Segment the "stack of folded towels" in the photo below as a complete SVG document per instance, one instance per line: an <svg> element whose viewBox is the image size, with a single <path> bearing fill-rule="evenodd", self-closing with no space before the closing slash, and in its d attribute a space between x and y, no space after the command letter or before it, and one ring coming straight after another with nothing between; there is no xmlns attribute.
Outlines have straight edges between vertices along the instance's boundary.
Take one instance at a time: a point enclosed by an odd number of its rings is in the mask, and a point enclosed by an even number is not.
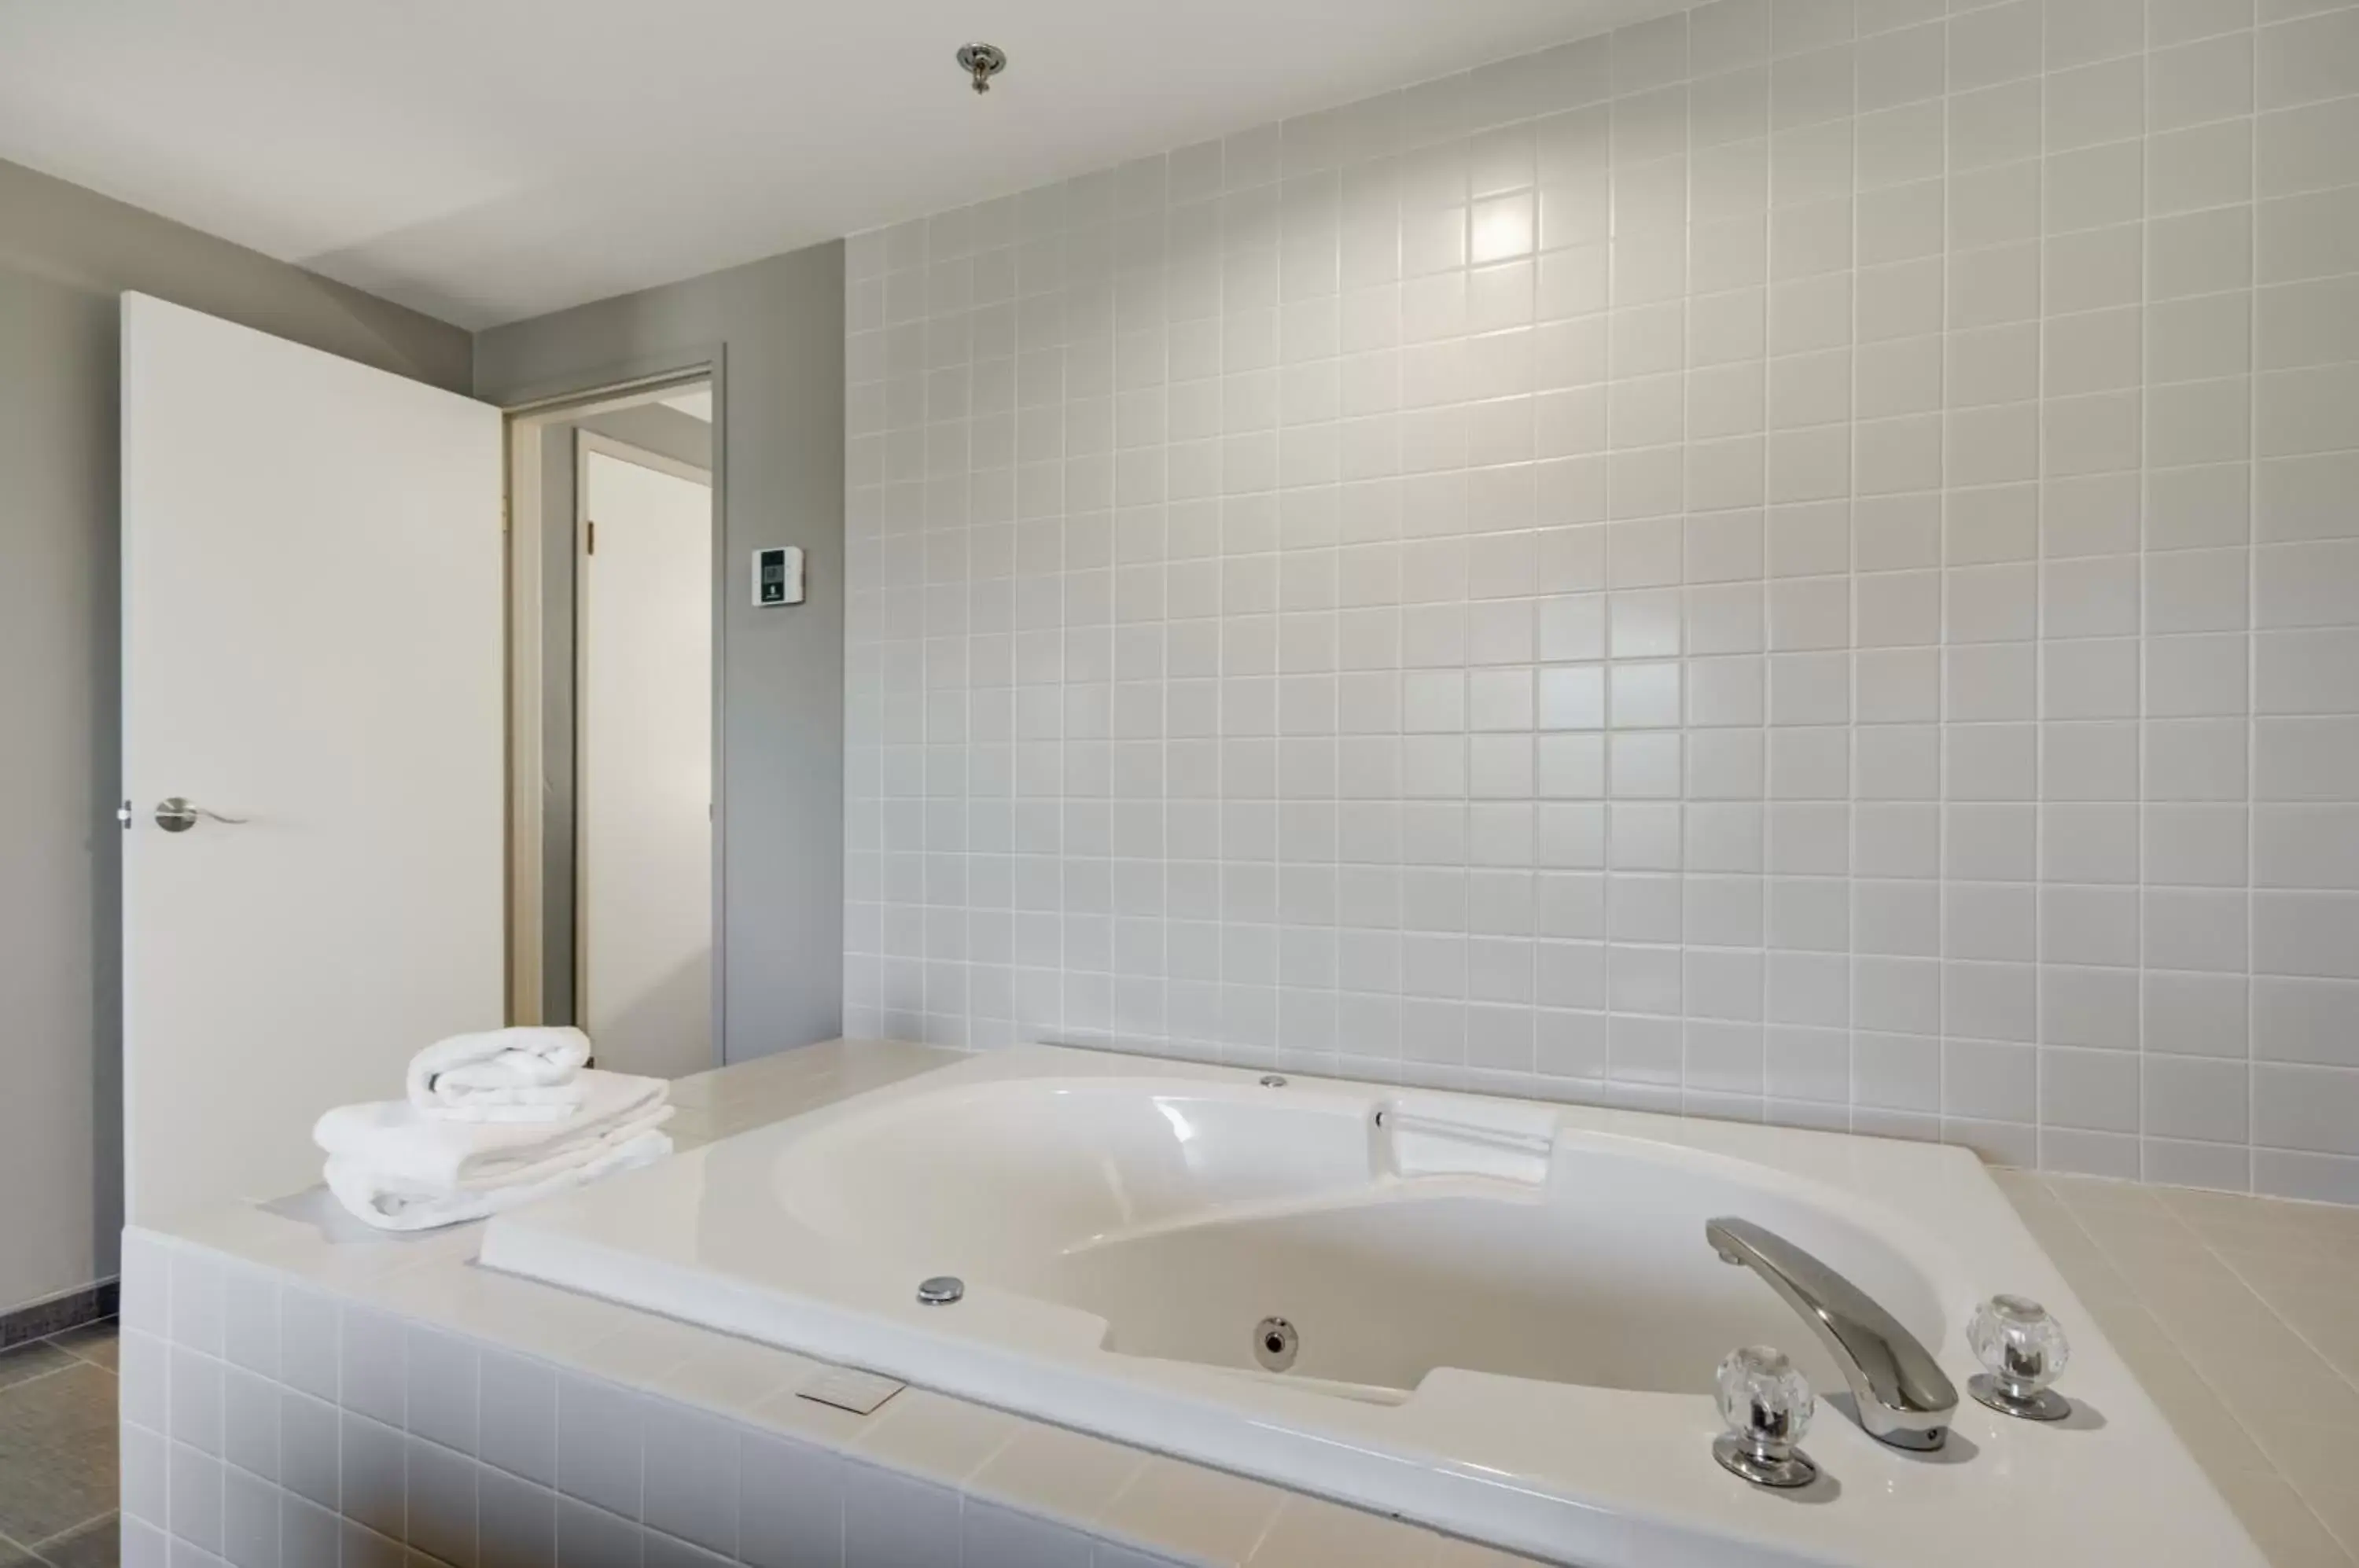
<svg viewBox="0 0 2359 1568"><path fill-rule="evenodd" d="M313 1138L327 1153L324 1181L342 1206L371 1225L391 1230L424 1229L472 1220L669 1154L672 1142L659 1128L673 1115L662 1080L589 1069L590 1040L573 1029L516 1028L451 1037L420 1051L408 1065L406 1099L338 1107L324 1114L314 1126Z"/></svg>

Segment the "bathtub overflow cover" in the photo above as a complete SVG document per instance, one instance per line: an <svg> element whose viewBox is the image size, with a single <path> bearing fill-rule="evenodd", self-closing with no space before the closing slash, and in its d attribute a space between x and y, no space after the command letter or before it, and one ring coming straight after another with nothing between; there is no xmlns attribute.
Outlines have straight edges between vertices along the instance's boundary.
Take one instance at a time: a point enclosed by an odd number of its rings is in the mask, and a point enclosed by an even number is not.
<svg viewBox="0 0 2359 1568"><path fill-rule="evenodd" d="M1272 1316L1261 1319L1255 1328L1255 1352L1259 1364L1266 1369L1280 1372L1289 1369L1296 1358L1299 1347L1299 1334L1294 1326L1283 1317Z"/></svg>
<svg viewBox="0 0 2359 1568"><path fill-rule="evenodd" d="M1288 1079L1282 1075L1273 1073L1261 1076L1258 1081L1259 1086L1269 1088L1277 1088L1287 1086Z"/></svg>
<svg viewBox="0 0 2359 1568"><path fill-rule="evenodd" d="M964 1287L962 1279L950 1276L935 1276L922 1280L917 1289L917 1299L921 1304L933 1305L951 1304L959 1301L963 1296Z"/></svg>

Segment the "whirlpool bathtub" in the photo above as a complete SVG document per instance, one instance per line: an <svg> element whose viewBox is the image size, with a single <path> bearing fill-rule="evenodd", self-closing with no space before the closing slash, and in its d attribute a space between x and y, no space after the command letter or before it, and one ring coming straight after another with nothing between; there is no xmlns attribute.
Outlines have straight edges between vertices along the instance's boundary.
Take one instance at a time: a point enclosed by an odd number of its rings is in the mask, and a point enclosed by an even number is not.
<svg viewBox="0 0 2359 1568"><path fill-rule="evenodd" d="M2258 1563L2252 1543L1970 1152L1933 1146L1241 1072L1031 1045L971 1058L492 1221L484 1264L1132 1443L1414 1519L1466 1537L1589 1568L1645 1564ZM1874 1442L1845 1414L1843 1379L1802 1322L1749 1269L1723 1267L1703 1237L1706 1220L1727 1214L1767 1226L1851 1278L1926 1345L1961 1391L1976 1367L1963 1333L1973 1303L1998 1290L2039 1297L2071 1334L2073 1418L2054 1426L2006 1418L1962 1398L1944 1449L1916 1454ZM1782 1495L1746 1485L1714 1462L1713 1369L1728 1349L1763 1342L1787 1350L1821 1396L1805 1446L1825 1475L1809 1489ZM919 1283L947 1275L964 1284L954 1303L921 1303Z"/></svg>

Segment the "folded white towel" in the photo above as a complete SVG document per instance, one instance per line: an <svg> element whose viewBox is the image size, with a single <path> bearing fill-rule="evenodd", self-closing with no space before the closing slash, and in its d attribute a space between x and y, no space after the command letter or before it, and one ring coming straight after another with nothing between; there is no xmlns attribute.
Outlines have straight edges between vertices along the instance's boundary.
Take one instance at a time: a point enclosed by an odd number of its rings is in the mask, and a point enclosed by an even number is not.
<svg viewBox="0 0 2359 1568"><path fill-rule="evenodd" d="M453 1036L419 1051L408 1066L406 1094L409 1104L457 1120L495 1122L549 1122L570 1117L582 1104L586 1094L574 1079L592 1055L589 1040L580 1030L569 1028L516 1028Z"/></svg>
<svg viewBox="0 0 2359 1568"><path fill-rule="evenodd" d="M321 1116L313 1130L314 1141L332 1158L366 1173L377 1186L421 1194L442 1194L531 1182L597 1157L669 1119L669 1083L658 1079L586 1070L578 1075L586 1098L577 1114L561 1122L528 1124L459 1123L407 1102L383 1102L337 1107Z"/></svg>
<svg viewBox="0 0 2359 1568"><path fill-rule="evenodd" d="M651 1162L671 1152L672 1139L659 1131L647 1130L603 1148L588 1160L567 1165L532 1181L516 1181L502 1186L434 1193L415 1192L385 1182L378 1172L351 1160L331 1157L323 1175L332 1193L353 1215L379 1229L397 1231L421 1230L478 1219L502 1210L564 1191L607 1174Z"/></svg>

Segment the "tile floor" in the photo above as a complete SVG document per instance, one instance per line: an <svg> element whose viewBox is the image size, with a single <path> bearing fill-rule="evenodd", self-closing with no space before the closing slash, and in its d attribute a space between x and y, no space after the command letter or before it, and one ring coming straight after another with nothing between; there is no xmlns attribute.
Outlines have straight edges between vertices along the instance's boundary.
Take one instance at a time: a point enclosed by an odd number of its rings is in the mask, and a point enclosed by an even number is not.
<svg viewBox="0 0 2359 1568"><path fill-rule="evenodd" d="M116 1331L113 1319L0 1352L0 1568L113 1568L118 1563Z"/></svg>
<svg viewBox="0 0 2359 1568"><path fill-rule="evenodd" d="M2359 1563L2359 1485L2343 1465L2359 1438L2359 1210L2002 1170L1995 1174L2017 1210L2278 1568L2353 1568ZM115 1326L110 1322L0 1354L0 1568L88 1568L116 1564Z"/></svg>

